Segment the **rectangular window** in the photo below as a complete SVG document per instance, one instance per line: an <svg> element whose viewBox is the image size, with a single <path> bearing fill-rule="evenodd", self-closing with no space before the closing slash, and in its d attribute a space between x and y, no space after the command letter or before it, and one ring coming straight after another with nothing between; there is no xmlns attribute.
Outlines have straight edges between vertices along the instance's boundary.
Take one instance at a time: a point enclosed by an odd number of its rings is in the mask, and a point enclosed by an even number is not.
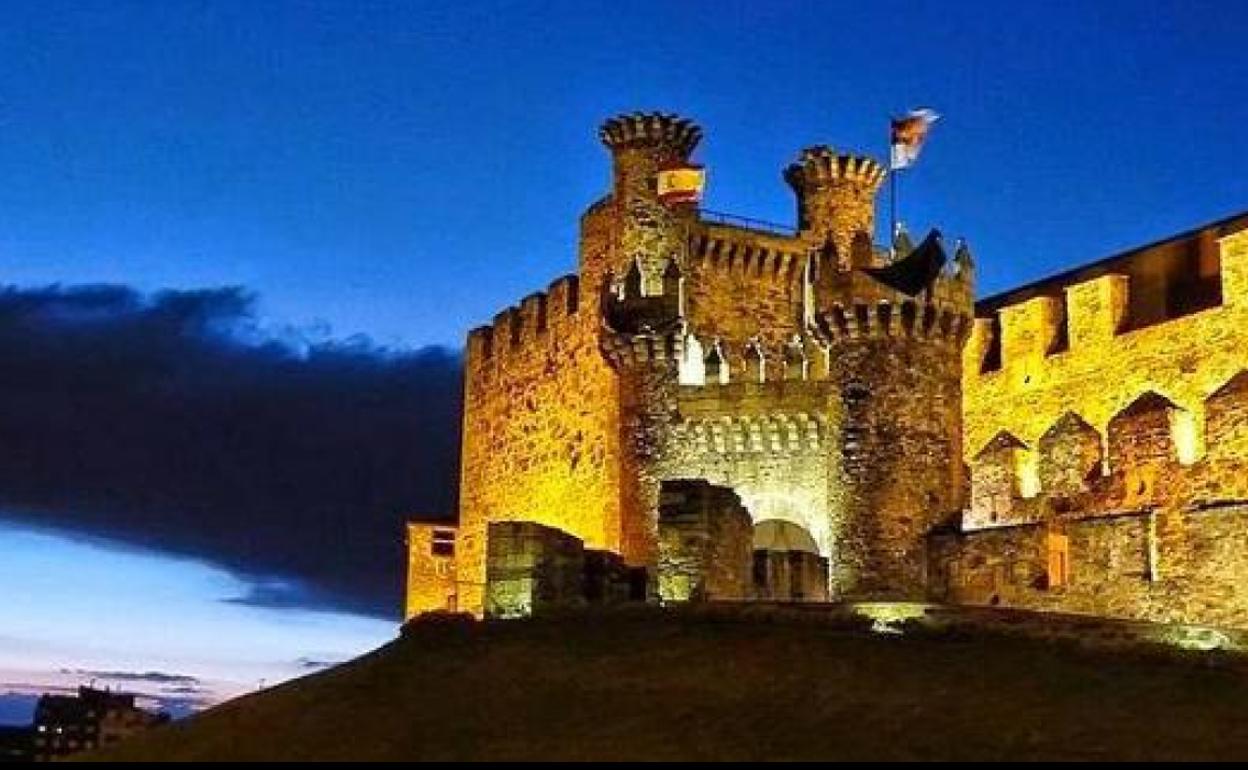
<svg viewBox="0 0 1248 770"><path fill-rule="evenodd" d="M1003 366L1002 335L1002 326L999 312L994 312L991 319L990 334L988 345L981 363L980 373L985 374L1001 370Z"/></svg>
<svg viewBox="0 0 1248 770"><path fill-rule="evenodd" d="M455 534L454 530L434 530L432 536L431 551L431 555L439 557L453 557L455 552Z"/></svg>
<svg viewBox="0 0 1248 770"><path fill-rule="evenodd" d="M1050 533L1046 536L1048 556L1047 560L1048 568L1048 588L1064 587L1069 581L1069 538L1064 534Z"/></svg>

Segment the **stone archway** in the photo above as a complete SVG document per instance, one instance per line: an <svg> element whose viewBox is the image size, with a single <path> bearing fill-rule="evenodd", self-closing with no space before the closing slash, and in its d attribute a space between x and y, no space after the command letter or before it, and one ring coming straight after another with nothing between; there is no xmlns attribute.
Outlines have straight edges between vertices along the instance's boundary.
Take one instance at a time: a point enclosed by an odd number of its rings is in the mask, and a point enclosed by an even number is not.
<svg viewBox="0 0 1248 770"><path fill-rule="evenodd" d="M784 519L764 519L754 523L753 584L755 599L776 601L826 601L828 597L829 565L828 559L821 555L817 541L810 531L792 521Z"/></svg>

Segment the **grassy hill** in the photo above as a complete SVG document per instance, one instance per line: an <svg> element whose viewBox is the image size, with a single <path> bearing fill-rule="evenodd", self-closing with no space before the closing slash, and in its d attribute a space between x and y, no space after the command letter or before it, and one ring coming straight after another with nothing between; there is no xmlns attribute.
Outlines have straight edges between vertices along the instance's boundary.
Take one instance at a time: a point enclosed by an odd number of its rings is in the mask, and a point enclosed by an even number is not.
<svg viewBox="0 0 1248 770"><path fill-rule="evenodd" d="M416 627L407 636L346 665L234 701L123 744L100 760L308 760L559 759L736 760L825 759L1248 759L1248 679L1241 670L1082 652L1007 638L956 639L892 637L838 631L828 626L661 613L656 611L494 624L435 623Z"/></svg>

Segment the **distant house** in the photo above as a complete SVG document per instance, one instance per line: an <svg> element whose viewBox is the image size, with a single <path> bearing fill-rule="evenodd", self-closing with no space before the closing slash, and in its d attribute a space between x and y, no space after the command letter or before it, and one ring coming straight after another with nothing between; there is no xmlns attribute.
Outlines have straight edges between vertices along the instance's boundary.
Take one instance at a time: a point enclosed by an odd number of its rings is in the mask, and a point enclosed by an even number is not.
<svg viewBox="0 0 1248 770"><path fill-rule="evenodd" d="M148 711L135 706L135 695L119 693L87 687L80 687L76 696L58 695L43 695L36 706L33 730L33 756L36 761L48 761L79 752L113 744L133 734L167 722L169 718L167 714Z"/></svg>

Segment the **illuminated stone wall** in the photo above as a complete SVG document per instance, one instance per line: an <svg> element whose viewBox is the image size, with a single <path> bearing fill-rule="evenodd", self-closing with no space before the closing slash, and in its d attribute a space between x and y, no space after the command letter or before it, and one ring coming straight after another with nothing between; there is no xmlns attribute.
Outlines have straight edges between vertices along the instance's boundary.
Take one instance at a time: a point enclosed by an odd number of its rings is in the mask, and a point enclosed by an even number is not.
<svg viewBox="0 0 1248 770"><path fill-rule="evenodd" d="M492 521L487 527L487 558L484 615L493 618L515 618L580 608L586 604L585 565L585 549L582 541L560 530L527 521Z"/></svg>
<svg viewBox="0 0 1248 770"><path fill-rule="evenodd" d="M1248 468L1248 293L1248 222L1241 219L1187 239L1217 239L1221 301L1203 309L1132 325L1127 311L1137 302L1124 269L1049 287L1046 293L1000 308L1000 366L984 373L984 360L991 362L993 320L981 317L964 357L967 458L974 487L962 535L943 534L932 538L932 598L957 602L988 603L1166 621L1244 626L1248 624ZM1044 541L1051 532L1067 536L1069 583L1052 587Z"/></svg>
<svg viewBox="0 0 1248 770"><path fill-rule="evenodd" d="M675 480L662 484L658 518L659 553L657 571L659 596L665 602L724 600L745 600L752 594L752 567L753 525L749 514L731 489L710 484L702 480Z"/></svg>
<svg viewBox="0 0 1248 770"><path fill-rule="evenodd" d="M856 546L842 551L847 558L831 564L834 591L854 596L883 598L918 597L925 595L925 536L932 528L958 515L965 498L959 450L961 396L956 364L961 342L960 332L950 330L948 337L848 339L832 348L833 372L841 372L838 383L846 401L841 446L845 530Z"/></svg>
<svg viewBox="0 0 1248 770"><path fill-rule="evenodd" d="M785 346L804 331L803 318L802 274L805 267L806 247L802 241L757 231L700 222L691 241L685 279L685 313L690 329L695 331L703 353L717 340L734 367L733 379L742 379L747 376L744 348L753 339L760 343L772 379L781 379Z"/></svg>
<svg viewBox="0 0 1248 770"><path fill-rule="evenodd" d="M1248 230L1239 230L1220 237L1221 305L1140 328L1125 329L1131 286L1125 275L1106 274L1084 282L1055 287L1061 296L1040 296L1000 309L1000 368L986 372L980 371L992 345L992 319L979 318L964 355L966 457L975 476L976 456L1002 431L1015 436L1025 448L1019 464L1021 496L1032 497L1055 493L1065 498L1093 477L1097 452L1090 437L1099 436L1107 475L1131 466L1133 488L1150 483L1163 459L1172 458L1186 468L1207 455L1242 456L1244 437L1220 426L1228 412L1214 396L1248 367L1248 345L1244 343L1248 320ZM991 519L988 509L972 507L964 525L971 528L1011 522L1008 518ZM1111 434L1114 421L1135 423L1138 439L1114 443ZM1141 456L1147 447L1159 447L1164 456ZM1225 434L1214 440L1208 431L1214 426ZM1054 475L1056 466L1067 467L1064 479ZM1056 435L1078 427L1080 435Z"/></svg>
<svg viewBox="0 0 1248 770"><path fill-rule="evenodd" d="M1240 504L1165 514L1138 512L1109 516L1101 515L1063 523L1061 530L1068 537L1069 571L1065 585L1050 586L1045 524L1030 524L935 536L931 553L932 599L953 603L1006 606L1180 623L1248 628L1248 523L1248 505Z"/></svg>
<svg viewBox="0 0 1248 770"><path fill-rule="evenodd" d="M834 552L838 530L828 502L833 464L830 457L837 445L834 430L837 403L827 381L797 381L774 383L745 382L682 387L679 394L680 419L668 436L668 450L659 474L664 478L701 478L736 491L755 522L774 519L791 522L809 532L824 555Z"/></svg>
<svg viewBox="0 0 1248 770"><path fill-rule="evenodd" d="M453 612L459 609L457 562L455 555L457 528L454 524L419 522L410 522L407 527L407 546L408 554L407 587L404 615L405 621L421 613L435 612ZM435 546L435 534L438 541Z"/></svg>
<svg viewBox="0 0 1248 770"><path fill-rule="evenodd" d="M459 561L460 605L465 611L482 612L485 580L486 526L493 521L529 521L558 528L584 541L589 548L620 549L618 382L599 354L596 303L587 299L575 276L557 280L545 294L532 295L519 306L500 313L493 326L475 330L469 335L465 377L465 407L462 455Z"/></svg>

